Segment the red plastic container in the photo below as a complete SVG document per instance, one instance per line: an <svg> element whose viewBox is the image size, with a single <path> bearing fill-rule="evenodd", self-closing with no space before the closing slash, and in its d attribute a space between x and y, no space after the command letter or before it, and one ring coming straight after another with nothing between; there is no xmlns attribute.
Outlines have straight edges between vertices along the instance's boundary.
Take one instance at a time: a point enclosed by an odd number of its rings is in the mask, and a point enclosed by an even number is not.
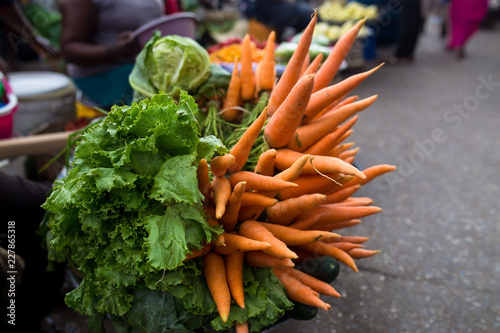
<svg viewBox="0 0 500 333"><path fill-rule="evenodd" d="M13 117L18 108L18 101L17 96L13 93L11 88L6 78L1 75L0 80L1 80L5 90L5 95L1 98L4 105L0 107L0 139L6 139L12 137L13 122Z"/></svg>

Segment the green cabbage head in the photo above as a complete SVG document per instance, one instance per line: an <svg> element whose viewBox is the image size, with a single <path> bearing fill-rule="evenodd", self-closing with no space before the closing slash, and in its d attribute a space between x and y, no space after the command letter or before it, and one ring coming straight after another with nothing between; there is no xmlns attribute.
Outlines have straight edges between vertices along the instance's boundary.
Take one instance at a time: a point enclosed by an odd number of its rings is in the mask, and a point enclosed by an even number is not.
<svg viewBox="0 0 500 333"><path fill-rule="evenodd" d="M129 77L129 81L133 89L140 94L146 97L151 97L161 91L174 97L178 96L181 90L189 92L193 92L203 83L207 80L210 75L210 61L208 53L200 44L191 38L175 35L160 36L158 31L145 45L143 49L136 58L135 65Z"/></svg>

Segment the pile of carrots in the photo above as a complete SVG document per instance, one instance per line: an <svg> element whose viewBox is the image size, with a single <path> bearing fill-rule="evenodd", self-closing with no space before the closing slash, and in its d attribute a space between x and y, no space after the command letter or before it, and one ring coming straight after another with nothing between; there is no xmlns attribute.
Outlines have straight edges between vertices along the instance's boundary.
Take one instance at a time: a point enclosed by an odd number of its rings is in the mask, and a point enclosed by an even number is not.
<svg viewBox="0 0 500 333"><path fill-rule="evenodd" d="M277 81L274 60L274 31L269 36L263 57L256 70L252 70L251 42L248 36L243 39L241 61L236 62L221 112L223 118L229 122L238 122L241 118L243 103L254 101L262 91L269 91L269 99L264 109L243 133L227 154L214 157L210 162L202 160L198 168L198 186L205 199L205 207L209 224L222 226L225 230L216 241L189 256L204 256L204 274L222 320L227 322L232 300L241 308L245 307L242 271L243 264L258 267L270 267L286 289L290 300L328 310L332 306L320 299L320 295L341 296L332 286L294 268L294 264L316 256L331 256L357 272L356 259L372 256L379 251L366 249L362 243L370 238L358 236L342 236L334 231L357 225L364 217L381 212L381 208L375 206L369 197L352 197L359 188L382 174L395 170L394 165L382 164L359 170L353 164L358 149L350 142L346 142L358 117L357 113L375 103L376 95L363 99L348 94L381 66L347 78L335 84L330 85L340 66L353 44L365 20L358 21L335 45L330 54L324 61L319 57L310 61L308 52L317 18L315 12L282 76ZM258 138L264 139L265 147L251 171L246 164ZM235 323L236 332L249 332L247 323Z"/></svg>

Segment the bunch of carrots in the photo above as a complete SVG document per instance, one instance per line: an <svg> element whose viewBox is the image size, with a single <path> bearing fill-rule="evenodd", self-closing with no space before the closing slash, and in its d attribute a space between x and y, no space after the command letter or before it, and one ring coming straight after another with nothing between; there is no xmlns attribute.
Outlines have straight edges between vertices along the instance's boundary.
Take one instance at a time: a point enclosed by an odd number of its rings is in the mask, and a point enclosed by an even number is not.
<svg viewBox="0 0 500 333"><path fill-rule="evenodd" d="M351 48L365 20L360 21L343 35L323 62L320 56L309 61L309 48L317 18L316 12L304 32L294 53L280 79L276 78L274 58L274 31L269 36L262 60L253 71L250 40L248 36L243 39L241 61L235 64L230 83L220 113L224 123L233 123L242 134L231 144L229 153L215 157L209 162L202 160L198 168L198 186L205 199L205 207L209 224L222 226L224 231L216 241L193 253L191 257L204 256L204 274L222 320L227 322L232 300L241 308L245 307L242 271L243 265L271 268L286 289L290 300L328 310L331 306L320 299L320 295L341 296L331 285L293 268L296 263L318 256L331 256L357 272L356 259L372 256L379 251L366 249L363 244L370 238L358 236L342 236L335 231L359 224L364 217L381 212L381 208L375 206L369 197L352 197L359 188L382 174L395 170L394 165L382 164L359 170L353 164L358 149L350 142L345 142L358 118L357 113L375 103L376 95L363 99L348 94L381 66L330 85L343 60ZM261 99L262 95L267 93L265 107L256 114L249 125L242 127L244 117L249 117L244 105ZM236 332L248 332L248 324L235 323ZM256 162L249 165L249 160L257 151Z"/></svg>

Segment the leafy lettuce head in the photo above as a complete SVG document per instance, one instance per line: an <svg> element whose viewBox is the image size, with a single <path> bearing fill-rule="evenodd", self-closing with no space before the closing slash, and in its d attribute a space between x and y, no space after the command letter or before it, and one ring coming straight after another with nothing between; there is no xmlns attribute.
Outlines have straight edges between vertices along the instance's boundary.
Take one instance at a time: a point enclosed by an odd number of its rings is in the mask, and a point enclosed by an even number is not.
<svg viewBox="0 0 500 333"><path fill-rule="evenodd" d="M143 49L137 57L134 68L129 78L131 86L139 93L147 97L151 97L161 91L174 97L178 96L180 91L184 90L188 92L193 92L203 83L207 80L210 74L210 61L208 53L201 45L191 38L175 35L161 36L157 32L146 44Z"/></svg>

